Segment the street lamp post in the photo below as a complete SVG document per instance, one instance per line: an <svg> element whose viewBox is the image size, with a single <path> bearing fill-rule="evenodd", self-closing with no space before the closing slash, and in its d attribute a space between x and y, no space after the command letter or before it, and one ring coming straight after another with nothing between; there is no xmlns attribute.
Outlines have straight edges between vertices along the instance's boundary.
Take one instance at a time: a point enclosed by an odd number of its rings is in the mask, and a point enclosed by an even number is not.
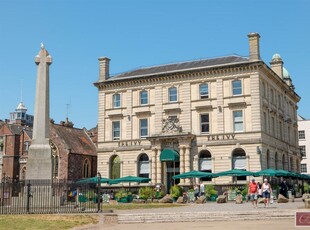
<svg viewBox="0 0 310 230"><path fill-rule="evenodd" d="M101 175L99 171L97 174L98 179L97 188L97 206L98 204L97 208L97 212L100 212L101 208L100 204L101 190Z"/></svg>

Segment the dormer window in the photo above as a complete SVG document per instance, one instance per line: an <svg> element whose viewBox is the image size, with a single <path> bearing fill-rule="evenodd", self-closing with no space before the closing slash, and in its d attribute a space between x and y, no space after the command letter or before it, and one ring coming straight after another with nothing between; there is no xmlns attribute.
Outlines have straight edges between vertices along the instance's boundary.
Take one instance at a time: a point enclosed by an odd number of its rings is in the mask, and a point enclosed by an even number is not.
<svg viewBox="0 0 310 230"><path fill-rule="evenodd" d="M120 94L114 94L113 97L113 108L119 108L121 103L120 102Z"/></svg>

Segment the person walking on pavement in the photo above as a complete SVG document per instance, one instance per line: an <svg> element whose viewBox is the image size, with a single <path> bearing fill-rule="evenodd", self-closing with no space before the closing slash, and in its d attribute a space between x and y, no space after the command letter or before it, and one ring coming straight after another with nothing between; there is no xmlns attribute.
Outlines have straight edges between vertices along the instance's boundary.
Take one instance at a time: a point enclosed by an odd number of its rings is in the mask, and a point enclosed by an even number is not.
<svg viewBox="0 0 310 230"><path fill-rule="evenodd" d="M201 181L200 184L200 196L204 196L205 194L205 187L203 183L203 181Z"/></svg>
<svg viewBox="0 0 310 230"><path fill-rule="evenodd" d="M269 184L267 179L264 179L264 183L262 185L262 192L264 200L264 206L265 208L269 206L271 194L272 194L272 189L270 184Z"/></svg>
<svg viewBox="0 0 310 230"><path fill-rule="evenodd" d="M254 178L253 177L252 182L249 183L248 191L248 195L250 195L250 199L254 208L257 208L258 191L258 187L257 183L256 183Z"/></svg>

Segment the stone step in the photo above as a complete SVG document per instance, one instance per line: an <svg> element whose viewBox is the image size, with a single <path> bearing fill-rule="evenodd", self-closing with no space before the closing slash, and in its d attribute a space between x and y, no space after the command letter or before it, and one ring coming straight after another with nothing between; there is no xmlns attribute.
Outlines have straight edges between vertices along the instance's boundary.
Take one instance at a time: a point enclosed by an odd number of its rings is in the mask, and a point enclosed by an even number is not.
<svg viewBox="0 0 310 230"><path fill-rule="evenodd" d="M167 222L181 222L204 221L213 221L226 220L224 221L231 220L259 220L266 219L264 220L271 219L282 219L294 218L295 211L289 210L285 211L281 211L277 210L277 212L273 211L269 211L265 211L249 212L228 212L224 214L221 212L216 212L212 213L206 212L184 213L154 213L122 214L118 214L118 223L144 223Z"/></svg>

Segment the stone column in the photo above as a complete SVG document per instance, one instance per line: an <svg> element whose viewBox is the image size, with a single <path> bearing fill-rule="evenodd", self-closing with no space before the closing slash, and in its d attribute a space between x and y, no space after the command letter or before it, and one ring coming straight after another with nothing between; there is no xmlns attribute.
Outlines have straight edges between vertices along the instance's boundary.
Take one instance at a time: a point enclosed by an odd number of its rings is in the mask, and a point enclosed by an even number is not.
<svg viewBox="0 0 310 230"><path fill-rule="evenodd" d="M156 179L157 183L162 183L162 176L161 178L162 172L162 162L160 161L160 157L161 149L157 149L157 153L156 160L157 158L156 167L157 165L156 170L157 177Z"/></svg>
<svg viewBox="0 0 310 230"><path fill-rule="evenodd" d="M36 91L34 117L33 134L32 143L29 149L28 155L26 177L27 180L52 180L52 167L51 148L49 144L49 127L50 123L49 110L49 67L52 63L52 58L42 44L41 49L38 54L35 58L35 62L37 66L37 70Z"/></svg>
<svg viewBox="0 0 310 230"><path fill-rule="evenodd" d="M152 184L155 184L156 182L156 150L154 147L152 150L152 155L151 160L152 158L151 167L152 171L151 180Z"/></svg>
<svg viewBox="0 0 310 230"><path fill-rule="evenodd" d="M190 161L191 159L190 146L186 146L185 149L185 155L184 153L185 157L184 159L185 161L185 172L189 172L190 170ZM190 184L190 179L186 179L185 182L186 184Z"/></svg>
<svg viewBox="0 0 310 230"><path fill-rule="evenodd" d="M185 173L184 156L184 147L182 144L179 148L180 160L180 174L181 174ZM180 184L184 184L185 183L185 179L180 179Z"/></svg>

